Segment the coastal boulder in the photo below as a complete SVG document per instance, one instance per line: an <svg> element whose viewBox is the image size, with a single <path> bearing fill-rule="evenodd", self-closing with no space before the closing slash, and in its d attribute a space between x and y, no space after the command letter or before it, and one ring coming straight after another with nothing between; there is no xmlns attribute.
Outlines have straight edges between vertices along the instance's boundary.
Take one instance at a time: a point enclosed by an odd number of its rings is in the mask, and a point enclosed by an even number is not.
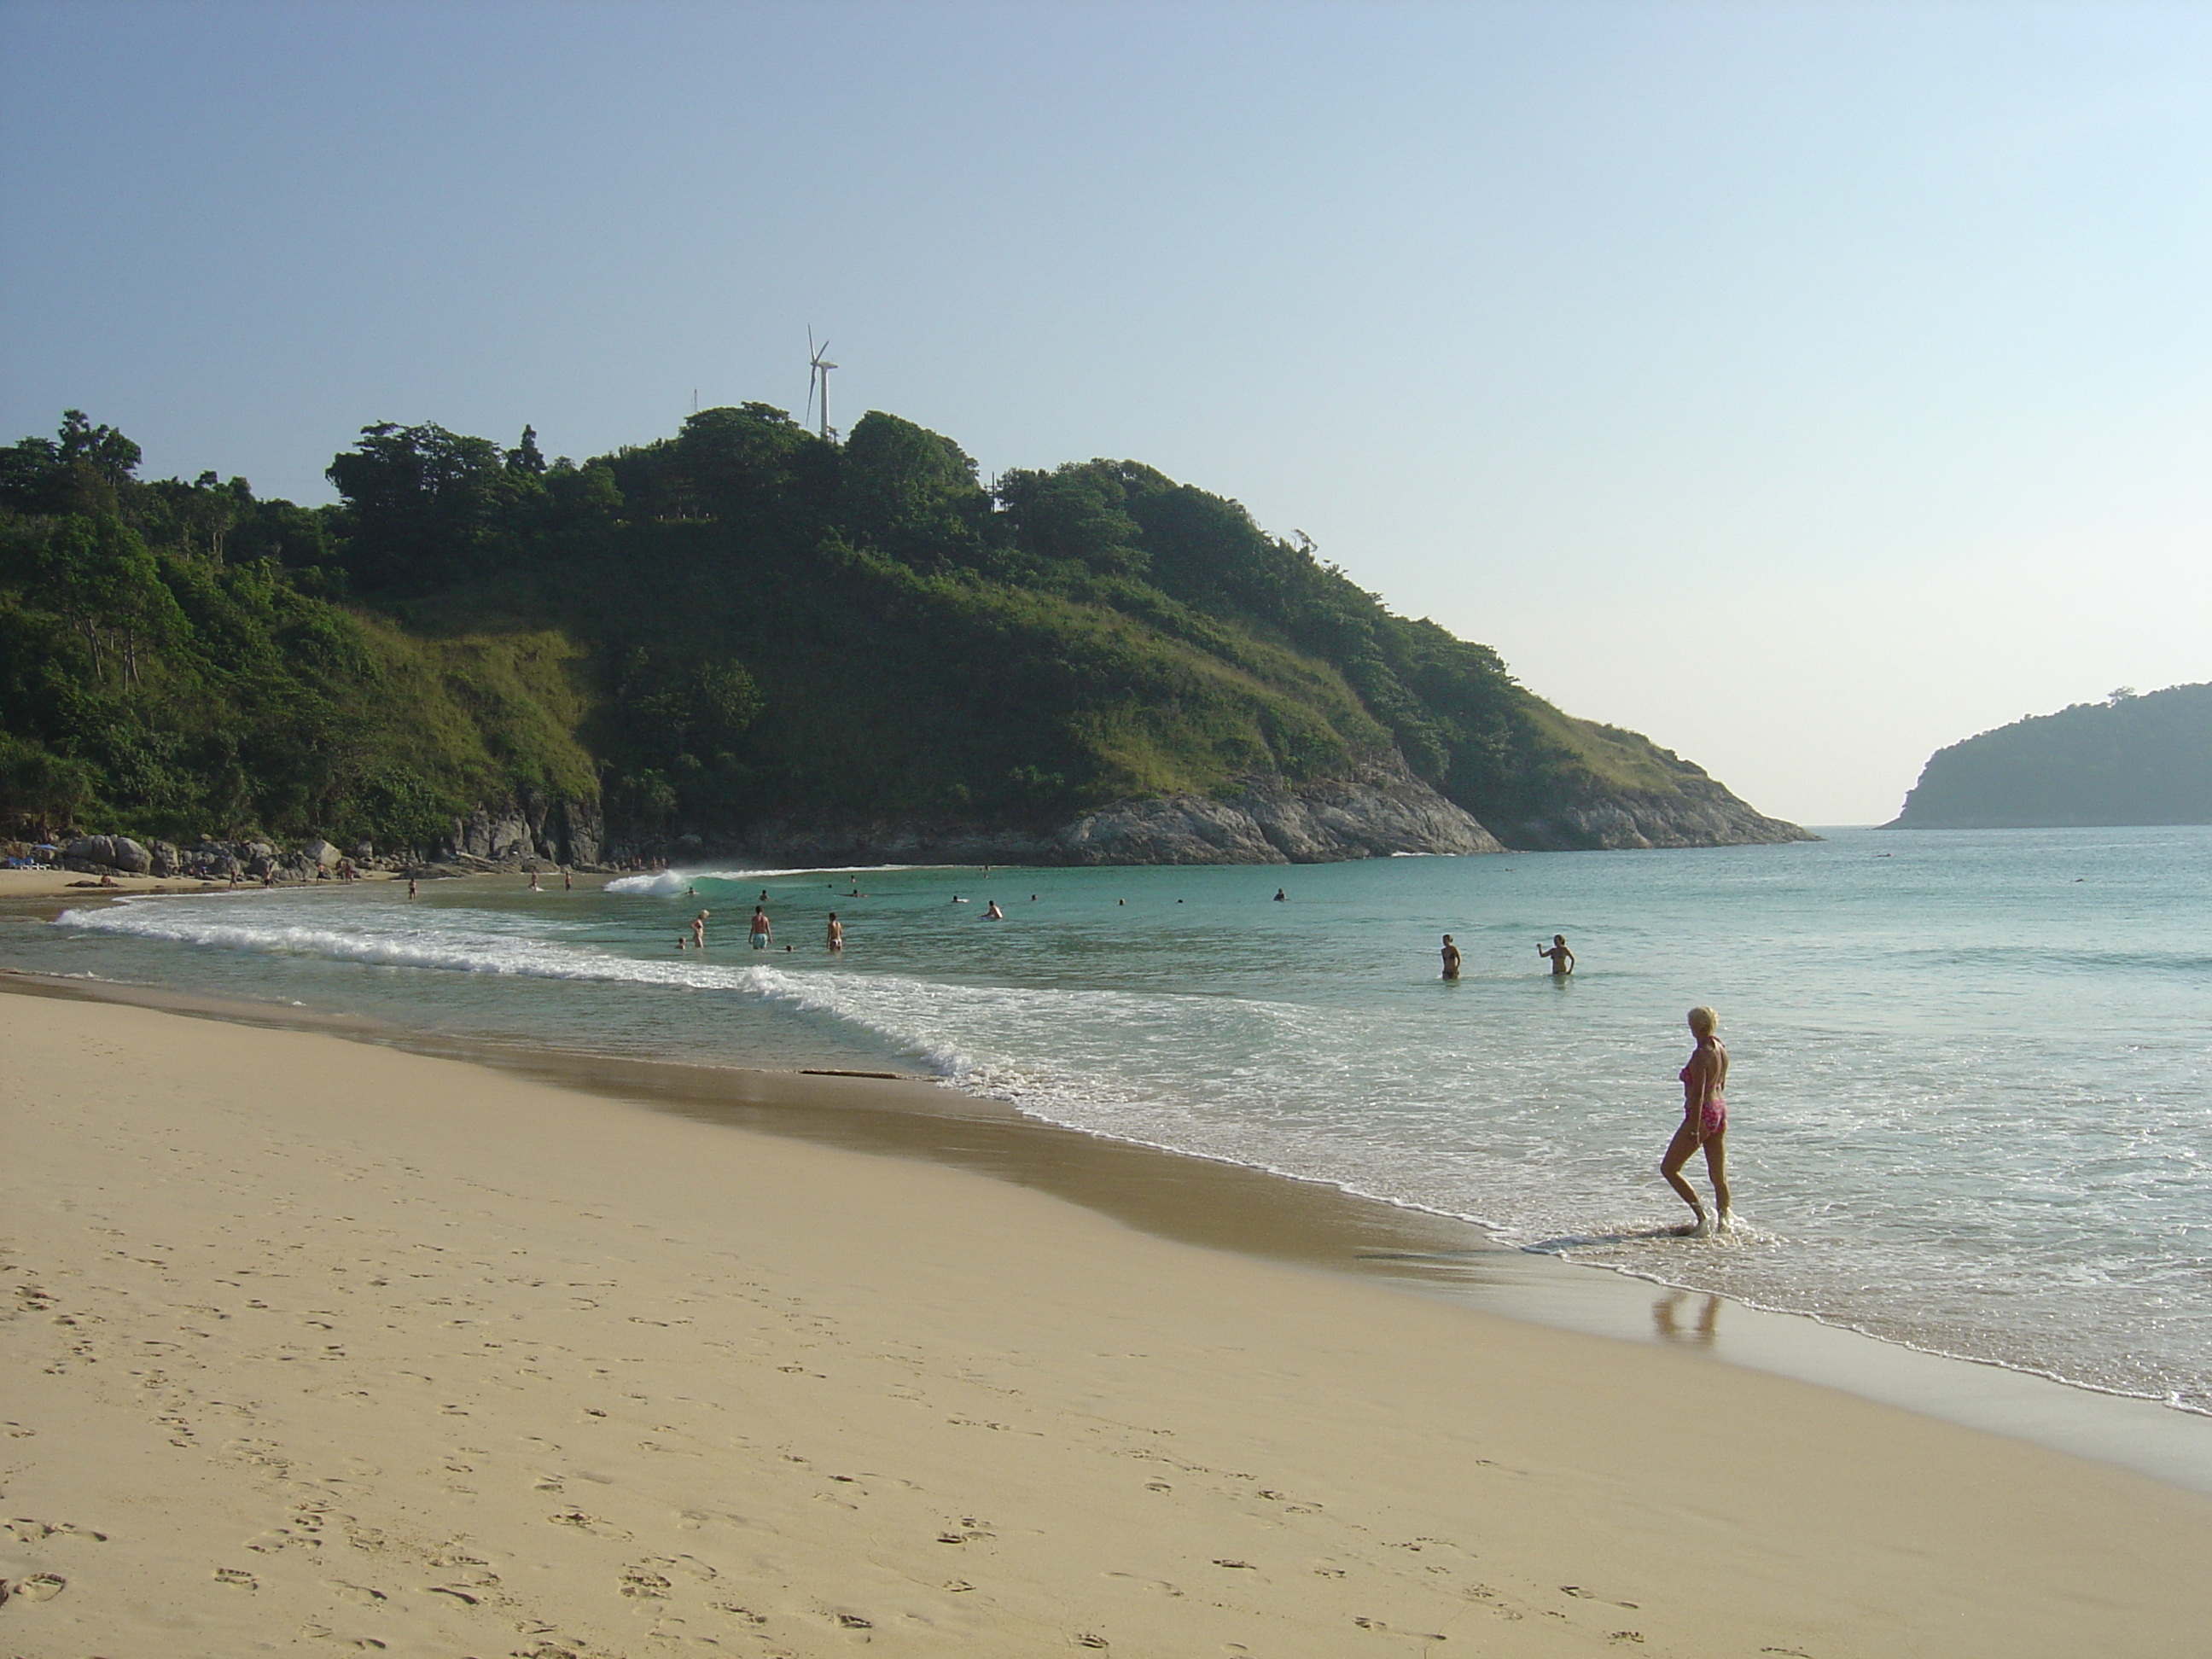
<svg viewBox="0 0 2212 1659"><path fill-rule="evenodd" d="M317 866L333 866L342 856L338 848L326 840L313 838L303 843L300 850L302 856Z"/></svg>
<svg viewBox="0 0 2212 1659"><path fill-rule="evenodd" d="M131 837L118 836L95 836L77 838L62 850L64 867L94 873L108 871L142 874L150 871L153 858L147 849Z"/></svg>

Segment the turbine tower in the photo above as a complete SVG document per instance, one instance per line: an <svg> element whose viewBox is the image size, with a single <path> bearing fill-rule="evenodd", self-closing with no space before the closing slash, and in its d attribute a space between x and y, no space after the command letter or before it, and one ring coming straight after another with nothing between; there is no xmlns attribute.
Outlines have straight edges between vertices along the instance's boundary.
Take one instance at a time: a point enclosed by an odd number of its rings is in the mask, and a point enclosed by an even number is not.
<svg viewBox="0 0 2212 1659"><path fill-rule="evenodd" d="M829 372L839 367L826 357L829 343L826 337L818 348L815 346L810 326L808 332L810 349L810 380L807 410L810 416L814 413L818 387L819 411L819 434L825 441L834 441L835 431L829 421L827 392Z"/></svg>

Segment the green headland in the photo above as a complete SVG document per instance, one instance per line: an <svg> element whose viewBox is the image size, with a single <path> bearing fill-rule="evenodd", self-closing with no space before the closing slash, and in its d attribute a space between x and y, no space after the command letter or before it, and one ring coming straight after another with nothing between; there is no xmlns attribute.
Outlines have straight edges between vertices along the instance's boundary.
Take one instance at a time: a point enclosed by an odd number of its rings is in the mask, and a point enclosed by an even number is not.
<svg viewBox="0 0 2212 1659"><path fill-rule="evenodd" d="M2074 705L2050 715L2029 717L1942 749L1930 757L1892 828L1973 828L2191 824L2212 823L2212 684L2183 684L2144 695L2117 690L2102 702Z"/></svg>
<svg viewBox="0 0 2212 1659"><path fill-rule="evenodd" d="M697 412L672 436L577 463L428 426L371 425L328 469L341 501L317 508L257 496L244 478L141 481L137 445L71 411L58 434L0 450L0 813L18 835L87 829L173 840L256 835L593 861L606 850L716 847L791 856L972 854L1078 860L1303 859L1392 852L1692 845L1800 839L1805 832L1755 812L1696 766L1632 732L1570 716L1518 684L1493 650L1394 611L1309 544L1267 534L1240 505L1131 461L1093 460L982 480L952 440L878 412L833 442L757 403Z"/></svg>

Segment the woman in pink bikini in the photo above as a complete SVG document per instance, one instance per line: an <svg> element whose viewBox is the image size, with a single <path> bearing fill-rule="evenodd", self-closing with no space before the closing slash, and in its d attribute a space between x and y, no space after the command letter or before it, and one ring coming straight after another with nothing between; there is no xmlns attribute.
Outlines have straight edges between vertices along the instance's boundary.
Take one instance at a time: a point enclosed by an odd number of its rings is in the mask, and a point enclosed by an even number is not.
<svg viewBox="0 0 2212 1659"><path fill-rule="evenodd" d="M1692 1237L1708 1237L1715 1231L1716 1222L1680 1172L1693 1152L1702 1146L1717 1204L1718 1229L1726 1230L1732 1224L1730 1194L1725 1175L1726 1107L1723 1096L1729 1065L1728 1053L1716 1035L1717 1016L1711 1007L1699 1006L1688 1011L1687 1022L1697 1047L1679 1075L1685 1090L1684 1119L1672 1139L1661 1165L1661 1174L1696 1214Z"/></svg>

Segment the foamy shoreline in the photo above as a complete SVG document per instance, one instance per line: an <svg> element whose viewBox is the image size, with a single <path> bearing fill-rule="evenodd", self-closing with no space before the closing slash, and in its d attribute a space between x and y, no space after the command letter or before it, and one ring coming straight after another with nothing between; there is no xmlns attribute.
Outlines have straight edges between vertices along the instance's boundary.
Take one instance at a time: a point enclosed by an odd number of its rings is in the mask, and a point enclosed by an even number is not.
<svg viewBox="0 0 2212 1659"><path fill-rule="evenodd" d="M709 1115L742 1097L744 1125L854 1147L937 1158L1038 1187L1170 1238L1394 1279L1489 1311L1572 1331L1690 1346L1730 1363L1849 1389L1868 1399L2108 1462L2212 1494L2212 1425L2150 1396L2112 1390L1974 1354L1954 1355L1893 1333L1869 1333L1786 1307L1767 1310L1740 1295L1681 1288L1661 1273L1516 1249L1474 1218L1250 1161L1089 1129L988 1090L956 1096L916 1080L890 1095L872 1085L866 1113L790 1073L651 1061L580 1050L525 1050L510 1042L393 1028L374 1030L355 1016L314 1016L296 1005L228 1002L107 981L66 981L52 990L262 1024L367 1035L418 1052L473 1060L584 1090ZM992 1116L1021 1112L1045 1145L981 1148L973 1130L946 1142L940 1119L972 1115L955 1097ZM1175 1206L1130 1205L1127 1192L1170 1185L1182 1195ZM419 950L396 959L372 950L358 959L424 966ZM1705 1246L1681 1246L1692 1285ZM689 872L690 880L773 874L749 872ZM145 895L56 894L70 902ZM991 1133L1033 1141L1001 1123ZM1282 1217L1295 1209L1304 1219L1286 1228Z"/></svg>
<svg viewBox="0 0 2212 1659"><path fill-rule="evenodd" d="M644 1111L446 1060L131 1007L3 997L13 1227L6 1490L18 1539L0 1576L32 1588L0 1610L9 1650L28 1656L232 1654L261 1644L376 1640L392 1651L629 1654L674 1640L736 1651L948 1650L1014 1654L1093 1642L1144 1654L1220 1647L1321 1655L1449 1637L1500 1652L1714 1652L2178 1653L2212 1615L2200 1565L2212 1504L2140 1477L1686 1354L1550 1331L1344 1279L1152 1237L1010 1180Z"/></svg>

